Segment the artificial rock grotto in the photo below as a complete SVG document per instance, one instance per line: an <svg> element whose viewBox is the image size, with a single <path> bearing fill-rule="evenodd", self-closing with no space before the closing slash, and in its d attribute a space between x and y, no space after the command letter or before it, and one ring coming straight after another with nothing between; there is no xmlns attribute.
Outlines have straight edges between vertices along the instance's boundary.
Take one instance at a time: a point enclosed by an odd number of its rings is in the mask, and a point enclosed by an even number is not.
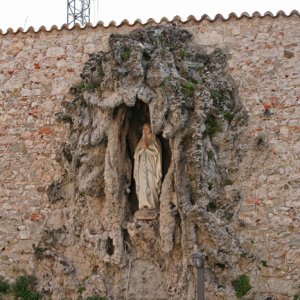
<svg viewBox="0 0 300 300"><path fill-rule="evenodd" d="M171 24L135 29L122 34L115 32L108 35L106 50L91 52L81 71L81 79L72 85L67 96L62 98L61 105L55 115L55 122L67 132L57 145L54 159L59 173L41 192L47 195L47 218L42 214L31 215L31 221L40 226L30 248L30 269L24 272L37 277L37 289L47 299L87 299L93 295L100 295L108 299L196 299L196 270L192 259L194 252L201 252L205 258L206 299L234 299L238 296L235 283L242 277L250 279L251 283L243 299L292 299L298 297L297 282L299 268L293 259L287 272L290 277L289 291L275 291L261 278L276 268L276 262L267 260L261 249L264 238L255 240L254 226L264 226L264 221L254 216L251 210L261 210L261 199L248 196L250 190L259 188L256 176L277 175L269 170L267 162L275 156L271 137L261 129L249 138L253 128L251 114L239 92L239 84L231 74L228 62L232 57L227 47L200 45L189 29ZM162 162L162 177L157 214L140 213L134 173L134 154L145 123L150 123L152 131L161 144ZM274 112L273 105L265 105L259 116L267 123L272 121ZM288 223L291 235L297 237L294 225L298 221L296 211L291 215L291 204L286 210L294 223ZM30 240L27 226L17 227L24 240ZM296 183L291 181L284 189L295 188ZM242 205L245 201L252 209L247 209ZM23 273L18 269L14 274ZM291 245L293 251L298 247ZM269 171L260 173L261 169Z"/></svg>
<svg viewBox="0 0 300 300"><path fill-rule="evenodd" d="M70 124L69 140L63 145L57 158L65 173L61 182L53 182L47 192L53 207L73 207L72 213L60 221L61 227L49 229L37 247L45 251L39 259L55 258L54 262L63 258L56 254L56 247L70 248L86 257L92 257L88 272L97 267L106 279L107 289L101 292L106 295L114 289L110 286L116 279L107 275L114 269L121 269L124 283L113 293L119 297L124 293L131 299L135 298L137 284L130 285L131 277L144 275L145 284L139 284L141 291L140 297L147 295L154 300L167 297L193 299L194 293L192 254L197 250L206 251L206 246L210 244L208 265L229 269L217 275L211 268L207 278L219 286L230 286L228 274L237 260L245 260L245 264L253 259L239 244L230 225L239 196L239 191L233 190L231 199L225 199L223 190L234 178L234 173L238 167L238 160L218 161L217 155L234 156L231 152L236 151L236 146L241 143L243 127L247 124L247 116L238 100L233 81L225 72L226 54L219 49L209 54L194 44L190 32L170 27L161 27L134 31L128 35L110 35L110 51L92 54L82 73L82 82L70 90L75 96L74 101L65 103L65 112L58 113L58 118ZM133 177L133 154L141 135L144 122L149 122L154 133L159 136L163 145L162 158L164 165L158 220L137 220L133 218L138 206ZM73 281L77 273L83 275L74 262L66 271L75 273L68 277ZM153 279L160 284L151 292L154 285Z"/></svg>

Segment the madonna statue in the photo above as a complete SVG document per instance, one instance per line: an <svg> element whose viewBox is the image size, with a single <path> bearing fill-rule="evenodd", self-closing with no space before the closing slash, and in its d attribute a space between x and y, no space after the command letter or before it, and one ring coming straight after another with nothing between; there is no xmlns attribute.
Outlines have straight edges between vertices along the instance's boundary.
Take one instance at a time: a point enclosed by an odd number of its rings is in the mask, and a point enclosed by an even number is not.
<svg viewBox="0 0 300 300"><path fill-rule="evenodd" d="M139 201L139 209L147 208L152 209L158 209L159 197L161 187L162 171L162 156L161 145L159 139L153 134L151 129L150 124L143 124L143 135L137 146L135 150L134 159L134 180L135 178L137 196Z"/></svg>

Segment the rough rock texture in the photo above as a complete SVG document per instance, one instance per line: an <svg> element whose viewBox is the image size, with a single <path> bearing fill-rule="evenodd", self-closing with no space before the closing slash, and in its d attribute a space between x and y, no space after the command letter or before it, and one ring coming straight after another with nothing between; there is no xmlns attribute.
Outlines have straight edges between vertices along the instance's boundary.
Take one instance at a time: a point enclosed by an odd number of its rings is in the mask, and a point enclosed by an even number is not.
<svg viewBox="0 0 300 300"><path fill-rule="evenodd" d="M299 295L299 190L299 81L298 62L300 57L299 38L300 18L295 15L290 17L232 18L228 21L172 22L193 34L192 40L187 39L180 54L173 54L183 69L179 71L171 65L166 69L164 61L173 62L168 55L178 49L164 51L167 58L163 60L161 69L134 69L131 74L148 74L146 79L130 78L133 90L122 90L126 70L134 63L132 53L125 48L132 45L137 54L135 38L109 38L112 33L130 34L133 30L150 27L140 25L91 29L92 28L33 33L0 35L0 169L0 274L12 282L18 275L32 274L37 277L40 287L51 299L77 299L81 294L84 299L93 294L107 294L116 299L158 298L192 297L194 293L195 271L191 264L191 254L197 247L207 256L206 267L207 280L206 289L207 299L235 299L231 281L244 273L249 276L252 287L245 299L266 300L290 300ZM131 217L137 208L133 180L127 175L132 173L132 152L141 133L141 124L150 118L162 142L165 161L163 186L159 222L134 221ZM97 67L96 53L101 50L109 54L102 54L112 63L103 79L99 68L94 81L87 65L85 80L75 85L91 52L90 68ZM119 106L107 76L120 83L116 88L129 102L110 116L106 107L95 112L99 101L109 97ZM122 156L121 150L110 148L113 143L122 143L127 131L126 151L116 173L116 187L109 183L109 173L102 172L116 164L106 165L109 157ZM198 51L214 62L211 66L202 61L209 72L193 82L193 69L187 66L192 59L198 64L202 59L193 59ZM181 99L180 94L184 96L182 113L176 106L158 108L153 106L155 99ZM155 87L156 73L158 80L167 76L174 68L180 76L171 75L172 81L181 87L176 91L170 83ZM138 89L138 101L130 102L134 88L142 84L152 90ZM95 99L96 104L88 104L95 116L76 102L80 98L86 103ZM218 53L227 57L225 68L214 69L219 60ZM115 198L118 191L125 207L106 200ZM145 54L139 61L151 66L155 65ZM98 86L106 81L108 94L104 96ZM120 54L121 61L108 57L114 50ZM118 50L113 41L125 44L124 51ZM220 97L228 99L225 109L220 106ZM171 47L162 40L157 45L162 49ZM218 92L218 84L227 83L223 92ZM113 122L105 131L101 121ZM120 72L113 72L111 67L122 65ZM71 86L77 87L72 95L67 93ZM167 117L163 124L158 123L165 112ZM120 142L116 140L115 132L120 132ZM94 126L85 125L89 117ZM179 123L172 121L177 112ZM198 133L191 142L188 136ZM207 76L207 83L202 83L201 78ZM244 117L244 105L249 119ZM199 157L199 162L194 164L194 157ZM201 95L201 87L208 95ZM118 178L121 170L125 178ZM212 100L212 109L206 106ZM67 108L63 112L61 102ZM122 120L124 128L118 126ZM201 118L195 112L202 112Z"/></svg>
<svg viewBox="0 0 300 300"><path fill-rule="evenodd" d="M65 211L59 224L49 225L37 247L44 250L36 265L43 279L46 271L40 263L52 261L51 272L43 283L53 285L48 294L63 293L81 283L79 260L70 261L68 252L78 251L78 256L92 258L84 276L90 279L96 266L101 274L106 277L108 287L101 292L115 298L144 299L145 295L150 299L193 299L195 295L195 272L191 258L196 251L202 251L207 259L207 284L213 296L220 299L232 294L231 283L236 273L253 271L257 269L252 253L240 246L234 226L241 191L232 187L226 197L224 190L236 180L238 161L243 159L242 153L237 160L237 146L241 147L243 129L247 123L247 117L238 98L233 80L226 72L226 53L219 48L208 54L193 42L192 36L188 31L169 26L134 31L127 35L111 35L109 41L110 51L91 54L81 76L83 81L70 90L76 99L63 104L66 110L58 114L58 119L70 124L69 140L61 146L57 159L64 171L61 182L55 182L49 186L47 192L54 211L60 208ZM160 198L160 215L158 221L137 221L132 218L137 208L137 199L132 175L134 150L141 135L142 125L150 121L154 134L160 137L163 146L164 176ZM126 285L114 287L113 283L116 279L109 273L116 268L125 279ZM53 275L58 267L65 276L60 276L64 283L61 291L57 286ZM246 266L243 270L237 265L238 261Z"/></svg>

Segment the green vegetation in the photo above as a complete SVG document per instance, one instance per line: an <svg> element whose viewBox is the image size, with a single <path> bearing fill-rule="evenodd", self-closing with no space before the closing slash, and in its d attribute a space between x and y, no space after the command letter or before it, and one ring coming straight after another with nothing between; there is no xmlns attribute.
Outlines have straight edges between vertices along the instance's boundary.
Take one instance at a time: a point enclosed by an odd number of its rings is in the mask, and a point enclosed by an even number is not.
<svg viewBox="0 0 300 300"><path fill-rule="evenodd" d="M208 158L209 159L211 160L214 156L214 152L211 150L210 150L207 152Z"/></svg>
<svg viewBox="0 0 300 300"><path fill-rule="evenodd" d="M293 300L300 300L300 294L295 295L293 296Z"/></svg>
<svg viewBox="0 0 300 300"><path fill-rule="evenodd" d="M85 290L85 287L84 286L80 286L77 291L79 294L78 298L76 299L79 300L83 300L82 294Z"/></svg>
<svg viewBox="0 0 300 300"><path fill-rule="evenodd" d="M36 280L35 277L31 276L19 276L16 280L16 281L12 286L12 291L13 295L19 299L24 300L37 300L42 298L41 294L38 293L35 289L36 284Z"/></svg>
<svg viewBox="0 0 300 300"><path fill-rule="evenodd" d="M222 103L227 100L229 100L232 96L230 91L221 89L210 90L211 96L213 99L213 105L218 108L221 109L222 109Z"/></svg>
<svg viewBox="0 0 300 300"><path fill-rule="evenodd" d="M128 47L124 47L121 52L120 56L122 61L125 62L129 60L131 52L131 49Z"/></svg>
<svg viewBox="0 0 300 300"><path fill-rule="evenodd" d="M94 90L100 87L100 83L98 82L91 82L89 83L81 82L78 87L80 91L89 91Z"/></svg>
<svg viewBox="0 0 300 300"><path fill-rule="evenodd" d="M219 124L216 116L212 114L208 114L205 121L206 128L204 133L209 136L212 137L219 131L220 131L220 126Z"/></svg>
<svg viewBox="0 0 300 300"><path fill-rule="evenodd" d="M222 100L224 97L224 91L220 90L211 90L211 95L213 99L213 100L218 102Z"/></svg>
<svg viewBox="0 0 300 300"><path fill-rule="evenodd" d="M2 277L0 277L0 295L3 294L7 294L10 288L9 283Z"/></svg>
<svg viewBox="0 0 300 300"><path fill-rule="evenodd" d="M247 293L252 287L250 283L249 277L246 275L241 275L236 279L232 281L232 285L235 290L237 298L241 298L245 295L247 294Z"/></svg>
<svg viewBox="0 0 300 300"><path fill-rule="evenodd" d="M268 267L267 261L263 260L261 262L263 267Z"/></svg>
<svg viewBox="0 0 300 300"><path fill-rule="evenodd" d="M195 83L195 82L190 81L182 84L181 85L181 90L184 96L189 97L193 97L195 89L196 84Z"/></svg>
<svg viewBox="0 0 300 300"><path fill-rule="evenodd" d="M89 297L85 299L87 300L107 300L107 298L99 295L95 295L91 296L89 296Z"/></svg>
<svg viewBox="0 0 300 300"><path fill-rule="evenodd" d="M224 180L224 186L232 185L234 183L231 179L227 178Z"/></svg>
<svg viewBox="0 0 300 300"><path fill-rule="evenodd" d="M186 48L182 48L180 51L180 55L182 59L187 58L189 58L191 55L187 50Z"/></svg>
<svg viewBox="0 0 300 300"><path fill-rule="evenodd" d="M207 206L207 211L211 212L215 212L217 208L217 205L215 200L210 202L209 202Z"/></svg>
<svg viewBox="0 0 300 300"><path fill-rule="evenodd" d="M213 187L213 183L212 182L208 182L208 190L211 191Z"/></svg>
<svg viewBox="0 0 300 300"><path fill-rule="evenodd" d="M225 112L223 115L225 120L226 120L230 123L234 118L234 114L230 112Z"/></svg>
<svg viewBox="0 0 300 300"><path fill-rule="evenodd" d="M42 295L37 292L35 288L36 284L36 280L35 277L31 276L24 276L26 275L17 277L16 282L10 285L3 277L0 277L0 300L2 294L9 294L13 295L16 299L23 300L38 300L42 298Z"/></svg>
<svg viewBox="0 0 300 300"><path fill-rule="evenodd" d="M226 99L226 91L219 89L217 90L211 90L211 95L213 99L213 105L216 106L221 105L219 104L223 101L222 100Z"/></svg>
<svg viewBox="0 0 300 300"><path fill-rule="evenodd" d="M37 259L41 259L43 256L43 254L46 249L35 245L34 243L33 245L33 249L35 258Z"/></svg>

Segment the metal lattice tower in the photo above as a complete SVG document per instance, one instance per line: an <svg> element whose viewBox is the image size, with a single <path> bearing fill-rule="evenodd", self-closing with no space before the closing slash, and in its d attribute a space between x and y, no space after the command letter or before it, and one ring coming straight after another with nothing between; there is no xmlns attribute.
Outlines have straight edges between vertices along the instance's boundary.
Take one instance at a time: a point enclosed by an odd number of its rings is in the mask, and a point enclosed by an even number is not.
<svg viewBox="0 0 300 300"><path fill-rule="evenodd" d="M82 26L86 24L88 22L90 22L90 0L67 0L67 24L69 25L73 25L77 22L79 22Z"/></svg>

